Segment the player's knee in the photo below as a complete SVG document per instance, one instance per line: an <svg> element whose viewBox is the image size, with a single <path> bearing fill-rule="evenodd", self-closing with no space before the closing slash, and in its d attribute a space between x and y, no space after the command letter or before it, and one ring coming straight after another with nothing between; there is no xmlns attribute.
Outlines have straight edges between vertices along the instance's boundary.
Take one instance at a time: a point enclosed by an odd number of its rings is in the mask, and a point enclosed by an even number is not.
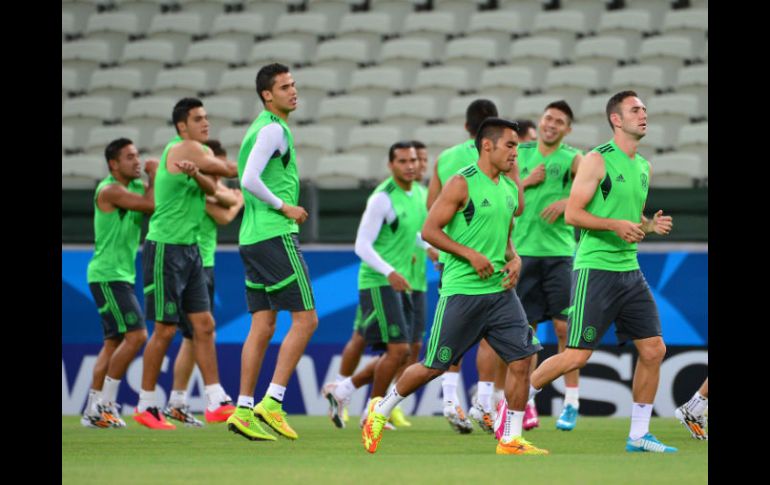
<svg viewBox="0 0 770 485"><path fill-rule="evenodd" d="M124 339L130 346L137 349L144 345L147 339L147 333L146 329L143 329L135 331L125 333Z"/></svg>
<svg viewBox="0 0 770 485"><path fill-rule="evenodd" d="M408 344L404 343L402 344L390 344L387 351L392 357L399 362L401 362L408 358L410 351Z"/></svg>
<svg viewBox="0 0 770 485"><path fill-rule="evenodd" d="M576 350L568 349L564 354L567 361L569 370L567 372L574 370L583 368L587 363L590 357L591 352Z"/></svg>
<svg viewBox="0 0 770 485"><path fill-rule="evenodd" d="M561 342L566 342L567 336L567 330L566 325L554 325L554 330L558 340Z"/></svg>
<svg viewBox="0 0 770 485"><path fill-rule="evenodd" d="M657 342L651 343L648 344L639 349L639 359L645 363L653 364L662 362L666 353L666 347L662 339L658 339Z"/></svg>
<svg viewBox="0 0 770 485"><path fill-rule="evenodd" d="M167 341L172 340L175 335L176 331L176 325L156 324L153 334L153 338L160 339Z"/></svg>
<svg viewBox="0 0 770 485"><path fill-rule="evenodd" d="M304 331L308 333L314 333L317 328L318 324L318 317L316 311L309 311L296 314L293 324L298 326Z"/></svg>

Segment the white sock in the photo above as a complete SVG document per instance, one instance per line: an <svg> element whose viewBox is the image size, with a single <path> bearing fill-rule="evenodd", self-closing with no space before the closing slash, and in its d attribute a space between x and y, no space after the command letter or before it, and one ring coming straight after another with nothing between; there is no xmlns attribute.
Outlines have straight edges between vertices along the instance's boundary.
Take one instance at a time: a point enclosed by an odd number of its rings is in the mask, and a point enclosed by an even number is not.
<svg viewBox="0 0 770 485"><path fill-rule="evenodd" d="M86 405L84 409L84 414L90 414L95 408L97 403L101 402L102 396L102 391L91 389L90 388Z"/></svg>
<svg viewBox="0 0 770 485"><path fill-rule="evenodd" d="M335 389L333 393L338 400L344 400L348 398L356 389L356 388L352 382L352 378L347 376L343 381L339 382Z"/></svg>
<svg viewBox="0 0 770 485"><path fill-rule="evenodd" d="M349 376L344 376L340 374L337 374L335 380L335 382L339 383L340 382L344 380L348 377L351 377Z"/></svg>
<svg viewBox="0 0 770 485"><path fill-rule="evenodd" d="M171 407L182 408L186 406L187 402L187 390L172 390L169 400L169 404Z"/></svg>
<svg viewBox="0 0 770 485"><path fill-rule="evenodd" d="M397 391L395 385L380 402L376 405L375 410L379 413L383 414L384 416L389 417L392 411L404 398Z"/></svg>
<svg viewBox="0 0 770 485"><path fill-rule="evenodd" d="M220 383L205 386L205 392L207 399L207 408L209 411L213 411L217 409L221 404L223 402L227 400L227 396L225 392Z"/></svg>
<svg viewBox="0 0 770 485"><path fill-rule="evenodd" d="M102 398L103 402L108 403L114 403L117 398L118 389L121 382L121 379L113 379L108 376L105 376L102 392Z"/></svg>
<svg viewBox="0 0 770 485"><path fill-rule="evenodd" d="M254 397L252 396L240 395L238 397L237 405L240 407L248 407L249 409L253 409L254 405Z"/></svg>
<svg viewBox="0 0 770 485"><path fill-rule="evenodd" d="M579 389L576 385L575 387L566 387L564 403L564 406L571 404L574 408L579 409Z"/></svg>
<svg viewBox="0 0 770 485"><path fill-rule="evenodd" d="M459 372L445 372L442 377L442 387L444 403L445 406L451 404L456 404L458 400L456 392L459 376Z"/></svg>
<svg viewBox="0 0 770 485"><path fill-rule="evenodd" d="M516 411L509 408L507 410L507 418L505 423L503 437L500 439L504 442L510 442L513 438L521 437L522 433L522 425L525 412L523 411Z"/></svg>
<svg viewBox="0 0 770 485"><path fill-rule="evenodd" d="M638 439L645 435L649 432L649 424L653 408L653 404L633 403L632 407L631 426L629 436L632 440Z"/></svg>
<svg viewBox="0 0 770 485"><path fill-rule="evenodd" d="M504 391L503 389L495 388L492 395L492 401L494 406L496 406L498 402L504 398L505 396Z"/></svg>
<svg viewBox="0 0 770 485"><path fill-rule="evenodd" d="M150 407L160 407L160 403L158 403L157 395L155 389L148 391L141 388L139 395L139 402L137 408L138 412L141 413L145 411Z"/></svg>
<svg viewBox="0 0 770 485"><path fill-rule="evenodd" d="M280 402L282 402L284 398L285 390L286 392L286 387L271 382L268 388L266 395L271 397Z"/></svg>
<svg viewBox="0 0 770 485"><path fill-rule="evenodd" d="M485 413L493 412L493 407L491 402L491 398L494 386L494 383L489 381L478 381L477 390L477 401Z"/></svg>
<svg viewBox="0 0 770 485"><path fill-rule="evenodd" d="M535 400L534 397L528 401L527 404L528 405L536 408Z"/></svg>
<svg viewBox="0 0 770 485"><path fill-rule="evenodd" d="M530 384L528 399L530 401L534 400L535 396L543 389L537 389L535 388Z"/></svg>
<svg viewBox="0 0 770 485"><path fill-rule="evenodd" d="M684 406L691 415L698 417L702 416L704 412L708 405L708 398L703 396L697 391L693 396Z"/></svg>

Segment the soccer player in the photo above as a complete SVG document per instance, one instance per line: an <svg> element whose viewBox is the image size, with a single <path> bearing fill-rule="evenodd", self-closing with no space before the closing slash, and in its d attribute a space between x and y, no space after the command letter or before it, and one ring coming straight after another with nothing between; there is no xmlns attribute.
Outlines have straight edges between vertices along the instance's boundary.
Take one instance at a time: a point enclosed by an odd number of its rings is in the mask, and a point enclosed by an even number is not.
<svg viewBox="0 0 770 485"><path fill-rule="evenodd" d="M574 114L566 101L558 100L547 105L539 123L539 136L537 141L520 144L518 161L524 189L526 208L517 221L516 229L513 234L513 241L522 260L521 276L516 290L529 321L535 331L540 322L552 320L557 338L559 352L563 351L566 345L567 318L566 313L569 306L572 259L575 249L574 228L564 222L563 214L582 152L562 142L570 132ZM575 427L578 407L578 369L565 375L566 395L562 412L556 423L557 429L569 431ZM526 431L540 425L533 399L527 405L523 426ZM533 371L537 361L536 354L533 358ZM498 432L502 430L501 422Z"/></svg>
<svg viewBox="0 0 770 485"><path fill-rule="evenodd" d="M649 432L649 424L659 380L660 366L666 352L657 307L637 260L637 244L647 233L668 234L672 227L672 218L659 209L650 220L642 214L647 196L650 177L650 164L636 151L647 130L647 109L634 91L622 91L612 96L607 103L606 115L614 135L610 141L593 149L581 159L564 214L566 223L582 229L574 262L567 332L567 349L546 360L531 374L530 398L555 379L585 365L613 320L619 342L633 341L639 353L634 374L631 425L625 449L630 452L676 452L676 448L665 445Z"/></svg>
<svg viewBox="0 0 770 485"><path fill-rule="evenodd" d="M537 140L538 136L537 129L537 125L532 121L528 119L520 119L515 121L518 126L517 134L519 135L520 143L523 143L535 140Z"/></svg>
<svg viewBox="0 0 770 485"><path fill-rule="evenodd" d="M217 240L217 225L226 225L236 217L243 205L243 197L240 190L230 188L224 185L219 177L214 177L217 187L215 194L206 198L206 215L202 218L198 236L198 243L210 301L212 316L214 311L214 265ZM179 421L187 426L200 427L204 424L190 412L187 397L187 388L195 363L192 340L193 336L192 325L183 313L180 317L184 323L181 327L183 340L174 363L172 390L167 407L163 410L165 417ZM214 156L224 161L227 161L227 153L218 140L210 139L205 143L212 151ZM223 422L232 414L214 413L206 409L205 418L208 423Z"/></svg>
<svg viewBox="0 0 770 485"><path fill-rule="evenodd" d="M186 314L193 328L193 350L205 384L208 411L217 414L231 414L234 408L220 383L214 339L214 323L197 240L201 220L204 216L206 195L216 194L214 179L204 174L232 177L238 172L235 163L218 159L204 143L208 140L209 122L202 102L195 98L184 98L176 103L172 113L172 121L178 134L165 147L158 167L155 189L155 210L151 218L143 252L144 289L147 318L157 323L144 351L142 381L139 400L133 419L151 429L168 430L176 427L166 420L161 411L164 406L155 389L163 357L181 322L179 314Z"/></svg>
<svg viewBox="0 0 770 485"><path fill-rule="evenodd" d="M708 407L708 379L707 377L699 389L688 402L679 407L675 411L675 416L690 432L693 438L701 440L708 440L706 429L707 422L705 414Z"/></svg>
<svg viewBox="0 0 770 485"><path fill-rule="evenodd" d="M412 273L414 248L419 245L426 247L419 233L424 218L420 216L424 211L424 200L413 187L417 172L417 153L411 142L397 142L390 147L388 167L393 175L377 186L368 200L357 232L355 252L362 260L359 271L359 293L360 323L358 331L375 350L385 350L383 354L359 372L339 383L327 383L321 391L330 403L330 418L337 427L345 427L341 415L341 409L355 389L372 381L371 398L375 399L384 396L397 371L408 357L412 340L413 315L412 288L407 278Z"/></svg>
<svg viewBox="0 0 770 485"><path fill-rule="evenodd" d="M148 176L148 185L141 180L142 165L136 148L130 139L120 138L110 142L104 151L110 174L97 185L94 197L94 220L95 242L94 253L87 270L87 281L102 320L104 344L98 355L94 368L92 385L81 421L82 426L97 428L125 427L126 423L120 416L116 401L119 385L130 363L148 338L143 313L134 292L135 274L135 260L139 244L143 215L154 211L154 181L158 164L158 160L148 159L143 169Z"/></svg>
<svg viewBox="0 0 770 485"><path fill-rule="evenodd" d="M290 113L297 108L297 91L294 80L287 66L275 63L261 67L256 76L256 92L265 107L248 129L242 142L238 159L238 174L245 196L245 210L239 233L239 248L246 274L246 293L248 309L252 315L251 328L242 348L240 390L236 412L227 420L229 429L251 440L276 440L275 436L263 429L257 418L263 421L280 435L290 439L297 439L298 435L287 421L282 405L289 380L318 324L308 270L299 247L298 226L308 218L306 210L298 205L300 189L293 135L287 123ZM292 324L281 345L271 382L261 402L254 406L254 392L266 349L275 330L277 314L281 309L291 312Z"/></svg>
<svg viewBox="0 0 770 485"><path fill-rule="evenodd" d="M457 362L468 349L482 338L486 338L489 344L508 365L506 392L510 408L505 434L498 444L496 452L500 454L548 454L546 450L537 448L521 437L521 426L527 399L528 371L531 356L542 347L533 342L533 333L513 288L518 277L521 262L510 241L514 213L518 203L518 187L505 174L513 170L517 153L517 136L514 123L497 118L488 118L480 125L475 144L479 152L478 162L467 166L450 179L429 212L422 234L426 241L446 254L439 300L424 362L411 365L384 399L372 399L368 416L362 432L363 447L370 453L375 453L381 439L383 426L392 410L401 400Z"/></svg>

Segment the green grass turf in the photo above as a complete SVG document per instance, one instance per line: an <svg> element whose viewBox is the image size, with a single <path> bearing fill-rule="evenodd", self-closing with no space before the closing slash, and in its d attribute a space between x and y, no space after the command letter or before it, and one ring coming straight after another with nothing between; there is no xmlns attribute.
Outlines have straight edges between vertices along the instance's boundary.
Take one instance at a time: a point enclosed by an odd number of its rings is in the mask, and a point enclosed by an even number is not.
<svg viewBox="0 0 770 485"><path fill-rule="evenodd" d="M128 429L83 429L77 416L62 416L62 484L194 484L265 483L276 485L287 483L320 484L346 484L350 483L404 485L418 483L452 484L560 484L702 484L708 481L708 442L694 440L680 423L672 418L652 418L651 431L666 444L680 448L676 454L626 453L624 449L630 418L600 418L580 417L576 429L570 432L556 431L553 417L541 418L540 428L525 433L525 437L538 446L551 450L551 456L499 456L495 454L495 439L477 429L468 436L454 433L442 417L410 417L413 427L386 432L375 455L367 454L361 444L357 417L351 417L350 426L343 430L336 429L326 417L289 416L289 421L301 437L295 442L280 438L275 442L252 442L227 431L225 424L209 425L201 429L179 427L174 431L153 431L140 426L127 415Z"/></svg>

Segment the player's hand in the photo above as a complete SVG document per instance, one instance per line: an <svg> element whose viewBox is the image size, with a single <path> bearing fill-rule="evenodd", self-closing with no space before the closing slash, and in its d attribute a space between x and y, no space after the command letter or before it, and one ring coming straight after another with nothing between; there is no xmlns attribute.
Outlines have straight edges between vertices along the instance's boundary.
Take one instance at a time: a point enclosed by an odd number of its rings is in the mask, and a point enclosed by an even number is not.
<svg viewBox="0 0 770 485"><path fill-rule="evenodd" d="M145 161L144 172L149 176L155 176L159 163L159 159L150 158Z"/></svg>
<svg viewBox="0 0 770 485"><path fill-rule="evenodd" d="M535 168L527 178L523 181L524 185L528 187L535 186L541 183L545 180L545 168L544 164L540 164Z"/></svg>
<svg viewBox="0 0 770 485"><path fill-rule="evenodd" d="M503 277L502 285L506 290L511 289L517 285L520 274L522 261L518 254L516 254L513 259L507 262L505 266L501 270L505 276Z"/></svg>
<svg viewBox="0 0 770 485"><path fill-rule="evenodd" d="M488 258L482 254L473 250L468 260L481 279L485 279L491 276L494 272L494 268Z"/></svg>
<svg viewBox="0 0 770 485"><path fill-rule="evenodd" d="M295 206L284 203L280 210L281 213L288 218L293 220L297 223L302 225L308 217L308 213L303 207L299 206Z"/></svg>
<svg viewBox="0 0 770 485"><path fill-rule="evenodd" d="M630 243L635 243L639 242L644 238L645 234L641 227L642 223L636 223L626 220L615 220L613 231L623 240Z"/></svg>
<svg viewBox="0 0 770 485"><path fill-rule="evenodd" d="M540 215L544 220L550 224L552 224L564 213L566 206L567 200L560 200L552 203L545 208L543 210Z"/></svg>
<svg viewBox="0 0 770 485"><path fill-rule="evenodd" d="M411 291L411 287L407 281L402 275L395 271L392 271L387 277L389 283L395 291L400 292L407 291Z"/></svg>
<svg viewBox="0 0 770 485"><path fill-rule="evenodd" d="M199 169L197 165L193 162L185 160L175 162L176 167L180 169L181 172L191 177L195 177L199 173Z"/></svg>
<svg viewBox="0 0 770 485"><path fill-rule="evenodd" d="M427 249L427 254L430 259L433 263L437 263L438 261L439 255L438 251L434 248L433 249L432 247Z"/></svg>
<svg viewBox="0 0 770 485"><path fill-rule="evenodd" d="M664 216L662 210L658 210L653 217L652 222L652 230L657 234L662 235L666 235L670 233L673 226L672 216Z"/></svg>

